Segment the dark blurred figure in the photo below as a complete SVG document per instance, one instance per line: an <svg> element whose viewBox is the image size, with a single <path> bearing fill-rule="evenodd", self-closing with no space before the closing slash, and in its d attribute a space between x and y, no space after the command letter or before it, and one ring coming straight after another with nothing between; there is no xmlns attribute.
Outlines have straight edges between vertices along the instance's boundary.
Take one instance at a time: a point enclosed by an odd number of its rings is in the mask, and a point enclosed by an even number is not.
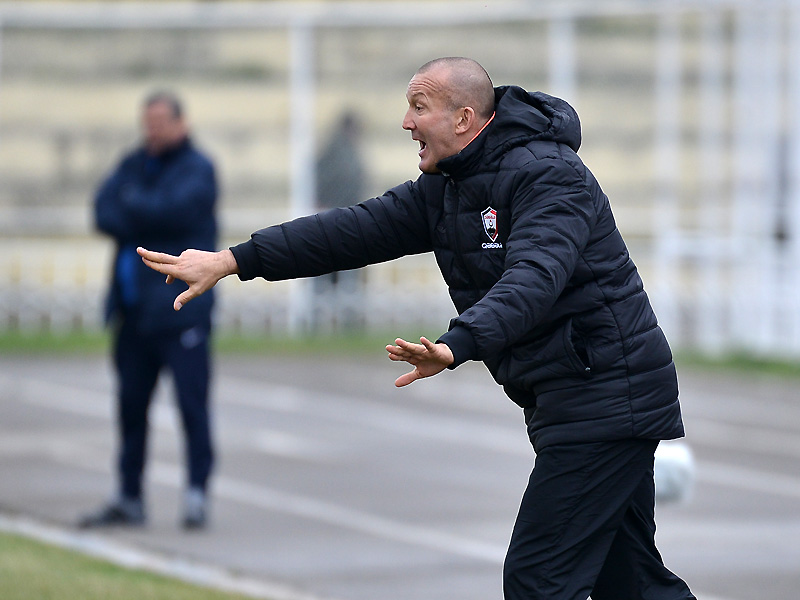
<svg viewBox="0 0 800 600"><path fill-rule="evenodd" d="M96 227L115 241L117 249L105 315L114 336L113 354L118 386L118 424L119 428L118 489L109 502L80 520L81 527L144 524L146 517L142 480L147 451L148 411L160 371L167 368L173 376L185 437L187 472L183 510L184 528L203 528L207 518L207 484L213 461L209 411L210 348L212 297L206 297L179 312L173 311L174 286L185 287L181 281L165 287L163 277L145 266L135 251L138 245L151 245L176 254L187 248L215 249L217 232L215 205L218 193L214 166L211 160L193 146L179 97L169 92L156 92L145 99L142 109L143 143L125 157L101 185L95 199Z"/></svg>
<svg viewBox="0 0 800 600"><path fill-rule="evenodd" d="M365 171L361 148L362 123L353 111L346 111L342 115L317 160L316 173L316 205L321 210L350 206L355 198L364 198ZM319 330L330 324L333 330L363 327L361 304L363 299L363 273L357 269L321 275L314 279L313 328Z"/></svg>

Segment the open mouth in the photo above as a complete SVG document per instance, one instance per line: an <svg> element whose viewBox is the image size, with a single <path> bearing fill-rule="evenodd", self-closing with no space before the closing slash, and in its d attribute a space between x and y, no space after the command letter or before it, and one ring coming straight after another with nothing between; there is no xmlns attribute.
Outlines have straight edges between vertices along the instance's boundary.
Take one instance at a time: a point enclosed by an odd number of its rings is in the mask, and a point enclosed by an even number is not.
<svg viewBox="0 0 800 600"><path fill-rule="evenodd" d="M420 147L419 153L422 154L420 153L424 152L427 146L428 145L424 142L420 140L418 140Z"/></svg>

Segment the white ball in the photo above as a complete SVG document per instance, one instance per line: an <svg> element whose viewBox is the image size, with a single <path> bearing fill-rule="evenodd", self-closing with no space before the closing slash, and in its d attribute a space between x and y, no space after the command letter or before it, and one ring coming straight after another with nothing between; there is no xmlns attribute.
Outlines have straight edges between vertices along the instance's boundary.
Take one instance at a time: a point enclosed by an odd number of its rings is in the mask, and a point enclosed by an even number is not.
<svg viewBox="0 0 800 600"><path fill-rule="evenodd" d="M688 500L691 494L695 477L695 466L692 452L688 444L682 441L662 441L657 448L655 455L654 473L656 496L656 500L662 502L682 502Z"/></svg>

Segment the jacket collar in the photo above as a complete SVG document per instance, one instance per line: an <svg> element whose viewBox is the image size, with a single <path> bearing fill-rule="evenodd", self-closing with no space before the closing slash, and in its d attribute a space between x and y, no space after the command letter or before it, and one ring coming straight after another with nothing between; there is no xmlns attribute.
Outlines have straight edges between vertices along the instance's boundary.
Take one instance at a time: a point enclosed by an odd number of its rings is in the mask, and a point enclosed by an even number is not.
<svg viewBox="0 0 800 600"><path fill-rule="evenodd" d="M456 154L443 159L437 163L437 168L446 176L450 176L457 179L471 174L480 168L482 162L484 157L484 149L488 133L494 120L494 114L493 117L469 143L466 147Z"/></svg>
<svg viewBox="0 0 800 600"><path fill-rule="evenodd" d="M509 150L535 140L548 140L566 144L577 152L581 142L580 122L573 108L563 100L538 92L530 93L516 86L503 86L495 88L495 116L467 146L458 153L439 161L437 166L441 172L455 178L461 178L494 167Z"/></svg>

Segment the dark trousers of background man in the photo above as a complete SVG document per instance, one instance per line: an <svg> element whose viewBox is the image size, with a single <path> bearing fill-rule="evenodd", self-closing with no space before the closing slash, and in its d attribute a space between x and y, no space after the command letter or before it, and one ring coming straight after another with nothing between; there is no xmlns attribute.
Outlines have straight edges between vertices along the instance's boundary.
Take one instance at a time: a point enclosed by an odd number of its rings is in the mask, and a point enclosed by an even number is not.
<svg viewBox="0 0 800 600"><path fill-rule="evenodd" d="M185 440L185 453L188 466L186 487L205 491L213 462L209 412L210 351L209 331L202 326L167 334L140 335L130 322L124 322L116 338L114 357L118 377L119 395L118 417L120 440L119 464L120 492L128 498L140 498L142 494L142 476L146 460L148 429L148 411L159 374L165 368L172 372Z"/></svg>
<svg viewBox="0 0 800 600"><path fill-rule="evenodd" d="M655 544L654 498L655 494L653 475L654 455L658 442L646 440L555 445L544 448L536 457L536 463L523 498L506 559L504 573L505 600L586 600L590 593L592 600L696 600L685 583L665 567Z"/></svg>

